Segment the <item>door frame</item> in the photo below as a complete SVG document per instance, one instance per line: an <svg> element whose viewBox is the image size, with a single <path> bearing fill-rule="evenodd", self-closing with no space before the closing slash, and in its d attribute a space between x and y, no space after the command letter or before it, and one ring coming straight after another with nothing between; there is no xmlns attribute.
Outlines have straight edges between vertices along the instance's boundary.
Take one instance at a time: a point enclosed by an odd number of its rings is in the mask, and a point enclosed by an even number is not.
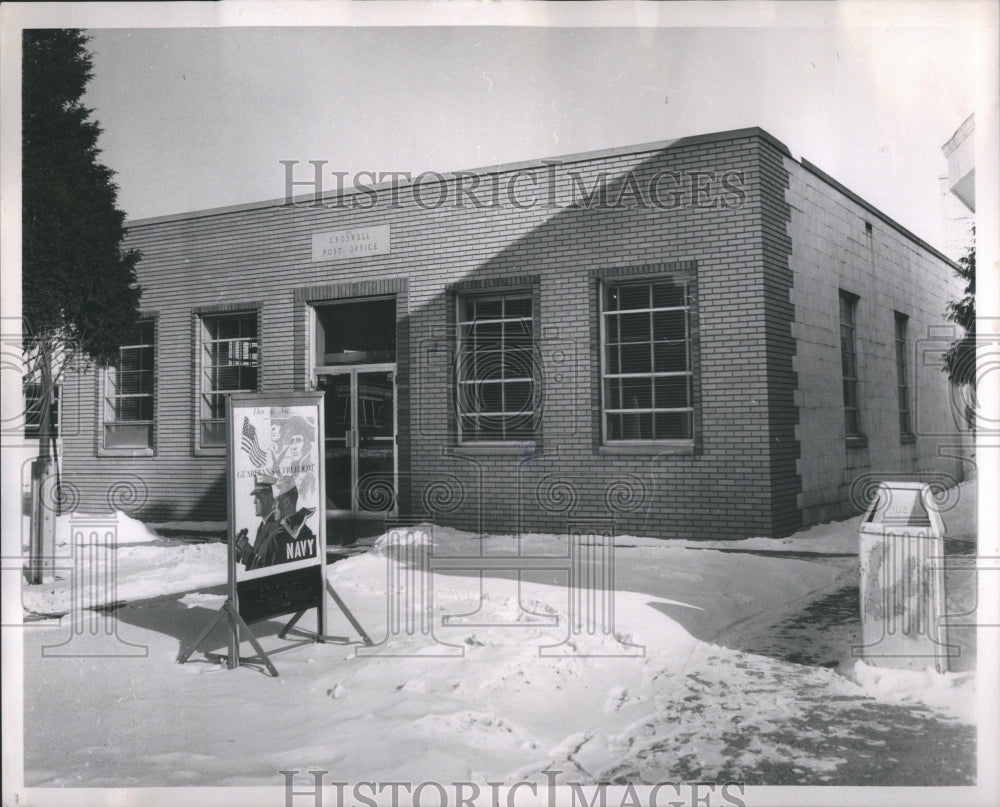
<svg viewBox="0 0 1000 807"><path fill-rule="evenodd" d="M319 389L319 379L326 376L347 375L350 379L351 413L350 440L349 438L350 460L349 466L350 480L351 514L355 519L397 517L399 505L398 398L398 379L397 362L372 364L349 364L332 366L312 367L312 389ZM359 439L358 374L369 373L390 372L392 379L392 432L393 470L392 477L394 506L391 510L371 511L360 509L358 500L359 464ZM323 450L324 472L326 459L324 444Z"/></svg>

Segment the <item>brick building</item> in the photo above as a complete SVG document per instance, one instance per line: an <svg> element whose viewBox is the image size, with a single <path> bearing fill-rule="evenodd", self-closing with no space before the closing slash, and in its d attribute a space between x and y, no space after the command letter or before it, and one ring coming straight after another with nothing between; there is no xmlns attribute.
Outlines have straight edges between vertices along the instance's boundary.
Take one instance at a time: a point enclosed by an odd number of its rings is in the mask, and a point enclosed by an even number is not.
<svg viewBox="0 0 1000 807"><path fill-rule="evenodd" d="M865 478L918 473L946 484L962 477L961 441L940 359L946 302L959 296L949 260L758 128L465 173L368 182L341 193L322 164L286 165L297 198L130 222L128 245L141 249L142 321L117 370L79 373L65 383L62 414L64 476L77 509L93 513L115 505L151 521L225 519L223 397L228 390L325 390L327 508L358 517L398 514L481 531L560 531L568 518L615 517L619 532L695 538L785 535L803 525L854 513Z"/></svg>

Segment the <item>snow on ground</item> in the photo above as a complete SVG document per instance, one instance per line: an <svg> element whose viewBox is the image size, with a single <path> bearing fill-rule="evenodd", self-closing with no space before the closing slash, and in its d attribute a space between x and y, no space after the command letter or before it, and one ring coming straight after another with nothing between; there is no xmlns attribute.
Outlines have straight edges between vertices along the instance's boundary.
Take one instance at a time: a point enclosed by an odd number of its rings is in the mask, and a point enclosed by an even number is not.
<svg viewBox="0 0 1000 807"><path fill-rule="evenodd" d="M358 637L330 600L327 632L340 638L320 645L307 640L316 618L308 613L285 641L276 637L283 619L253 626L282 675L271 679L254 663L231 671L199 652L182 666L174 658L211 621L225 597L226 545L166 539L118 513L118 545L100 557L116 562L117 587L68 576L47 585L23 587L24 609L36 619L25 633L25 761L28 786L280 785L279 769L326 770L338 781L543 781L542 770L559 770L560 782L647 782L721 778L768 784L959 784L974 777L973 675L879 670L849 661L850 647L836 647L841 669L789 662L779 653L746 653L747 642L829 594L857 581L855 520L811 528L788 539L700 544L621 537L616 541L613 630L570 631L566 574L560 570L479 573L434 571L432 579L433 632L389 628L396 576L428 547L412 546L396 552L383 538L373 550L330 565L329 581L378 644L372 657L358 657ZM556 555L567 552L565 535L486 536L431 525L434 557L486 554ZM37 615L69 613L75 596L79 602L117 607L89 612L103 630L74 630L71 618L40 620ZM218 627L201 648L224 653L225 633ZM822 645L821 629L803 629L796 641ZM955 513L948 533L975 534Z"/></svg>
<svg viewBox="0 0 1000 807"><path fill-rule="evenodd" d="M221 543L183 543L162 538L157 532L119 510L111 516L62 516L57 519L56 534L57 580L35 586L24 586L22 603L26 616L69 613L74 600L93 606L140 600L159 595L189 591L226 582L226 546ZM114 563L113 586L108 586L101 575L92 573L95 569L106 570L112 556ZM82 581L72 574L73 566L85 559L91 571ZM96 549L86 554L79 551L84 544Z"/></svg>
<svg viewBox="0 0 1000 807"><path fill-rule="evenodd" d="M975 701L971 698L963 697L965 689L970 686L973 672L939 675L934 669L914 670L888 669L868 665L858 659L850 670L849 677L861 686L867 694L878 699L898 703L918 702L953 713L965 722L972 724L976 723Z"/></svg>

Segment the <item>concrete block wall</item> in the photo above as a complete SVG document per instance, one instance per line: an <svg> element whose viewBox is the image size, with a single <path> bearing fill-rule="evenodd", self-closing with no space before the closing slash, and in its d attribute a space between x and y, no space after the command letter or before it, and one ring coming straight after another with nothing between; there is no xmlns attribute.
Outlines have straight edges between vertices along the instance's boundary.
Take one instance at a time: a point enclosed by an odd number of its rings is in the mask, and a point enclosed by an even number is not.
<svg viewBox="0 0 1000 807"><path fill-rule="evenodd" d="M962 293L948 260L890 221L808 163L784 159L790 179L786 197L792 213L789 228L792 250L795 357L797 388L800 493L799 502L805 524L849 516L865 504L873 480L893 478L935 480L948 484L963 477L962 441L950 408L950 388L939 360L952 329L945 319L946 305ZM843 401L839 306L839 290L857 295L856 333L861 429L868 443L853 447L846 443ZM913 439L899 433L894 311L908 316L908 382Z"/></svg>

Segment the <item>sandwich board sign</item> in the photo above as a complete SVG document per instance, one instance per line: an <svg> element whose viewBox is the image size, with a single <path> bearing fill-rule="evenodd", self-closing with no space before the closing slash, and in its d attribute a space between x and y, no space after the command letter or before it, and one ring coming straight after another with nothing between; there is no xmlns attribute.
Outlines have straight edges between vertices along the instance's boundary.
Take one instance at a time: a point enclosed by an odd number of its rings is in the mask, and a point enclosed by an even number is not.
<svg viewBox="0 0 1000 807"><path fill-rule="evenodd" d="M228 667L239 667L239 646L242 633L249 639L260 660L274 676L279 674L249 627L252 623L292 615L279 634L282 639L306 611L317 608L315 642L325 639L326 595L328 591L366 643L372 642L326 580L326 529L325 508L323 392L299 392L282 394L243 394L230 396L227 403L228 596L223 608L190 649L177 658L183 663L223 617L230 625Z"/></svg>
<svg viewBox="0 0 1000 807"><path fill-rule="evenodd" d="M229 561L230 594L242 619L248 623L314 608L319 608L318 632L323 633L325 561L325 496L321 497L322 483L322 392L288 395L230 399L230 415L228 419L230 522Z"/></svg>
<svg viewBox="0 0 1000 807"><path fill-rule="evenodd" d="M859 527L859 549L861 576L862 645L853 649L853 654L878 666L908 669L922 669L933 665L939 673L947 671L949 657L958 649L947 646L943 616L944 593L943 546L943 523L934 502L931 486L923 483L885 481L880 483L875 496Z"/></svg>

